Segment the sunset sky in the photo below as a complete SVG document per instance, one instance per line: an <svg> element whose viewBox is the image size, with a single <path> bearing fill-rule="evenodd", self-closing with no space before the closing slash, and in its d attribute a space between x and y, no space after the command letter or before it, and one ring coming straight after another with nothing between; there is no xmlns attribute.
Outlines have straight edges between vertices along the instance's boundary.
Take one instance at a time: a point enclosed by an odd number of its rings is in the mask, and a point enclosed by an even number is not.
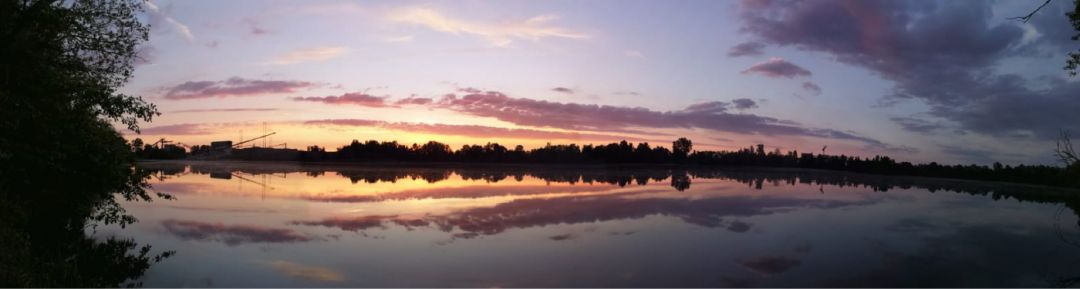
<svg viewBox="0 0 1080 289"><path fill-rule="evenodd" d="M289 147L326 146L332 150L354 139L396 140L407 144L436 140L453 145L493 142L534 147L550 143L603 143L624 140L667 146L680 135L694 140L696 149L734 150L762 142L772 149L818 152L827 144L829 154L888 155L906 161L958 163L1053 163L1054 142L1061 128L1080 133L1080 84L1061 69L1066 53L1080 47L1064 14L1072 1L1055 1L1027 24L1007 19L1027 13L1043 1L609 1L155 1L147 3L147 21L152 25L150 42L142 49L134 78L123 90L155 103L163 114L143 126L141 138L152 141L163 137L191 145L257 136L265 130L278 132L267 144L287 143Z"/></svg>

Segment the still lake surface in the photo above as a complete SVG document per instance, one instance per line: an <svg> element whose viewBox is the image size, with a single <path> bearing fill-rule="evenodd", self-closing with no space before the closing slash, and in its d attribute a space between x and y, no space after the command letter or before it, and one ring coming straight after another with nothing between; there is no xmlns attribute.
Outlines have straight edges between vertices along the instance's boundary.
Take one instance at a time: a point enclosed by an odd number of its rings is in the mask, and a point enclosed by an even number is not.
<svg viewBox="0 0 1080 289"><path fill-rule="evenodd" d="M934 179L872 176L834 172L752 169L700 169L572 167L421 167L309 166L295 164L220 162L147 162L139 166L153 172L153 190L171 194L177 199L123 203L140 221L123 229L112 227L97 228L93 235L128 237L153 246L155 251L172 250L176 255L152 266L141 281L148 287L433 287L454 286L487 287L728 287L933 286L994 287L1075 285L1080 275L1079 191L1017 185Z"/></svg>

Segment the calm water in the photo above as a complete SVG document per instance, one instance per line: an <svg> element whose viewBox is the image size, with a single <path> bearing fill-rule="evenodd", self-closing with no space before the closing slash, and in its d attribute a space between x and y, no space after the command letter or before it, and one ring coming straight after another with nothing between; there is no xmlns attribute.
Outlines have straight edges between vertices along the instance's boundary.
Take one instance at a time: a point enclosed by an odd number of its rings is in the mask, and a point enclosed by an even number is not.
<svg viewBox="0 0 1080 289"><path fill-rule="evenodd" d="M438 168L298 166L284 163L148 163L140 166L155 171L154 190L173 194L177 200L125 203L125 207L141 221L124 229L99 227L95 236L125 236L177 254L151 268L142 281L152 287L299 286L303 287L364 286L582 287L807 286L1068 286L1080 273L1080 234L1076 212L1080 192L990 183L864 176L839 173L763 170L700 170L573 168Z"/></svg>

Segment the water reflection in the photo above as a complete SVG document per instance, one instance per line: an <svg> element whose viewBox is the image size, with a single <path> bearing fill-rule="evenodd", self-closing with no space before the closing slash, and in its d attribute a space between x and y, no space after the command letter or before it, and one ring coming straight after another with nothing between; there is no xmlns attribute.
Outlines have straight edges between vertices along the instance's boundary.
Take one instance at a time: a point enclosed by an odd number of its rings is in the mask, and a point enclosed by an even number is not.
<svg viewBox="0 0 1080 289"><path fill-rule="evenodd" d="M144 163L155 175L154 189L177 195L175 203L127 204L144 221L128 232L179 249L179 257L151 270L144 282L156 286L365 286L961 286L1039 286L1070 285L1080 253L1070 240L1080 241L1077 224L1078 192L1061 189L964 181L870 176L818 171L573 167L416 167L312 166L253 163ZM187 274L181 269L198 265L212 268Z"/></svg>

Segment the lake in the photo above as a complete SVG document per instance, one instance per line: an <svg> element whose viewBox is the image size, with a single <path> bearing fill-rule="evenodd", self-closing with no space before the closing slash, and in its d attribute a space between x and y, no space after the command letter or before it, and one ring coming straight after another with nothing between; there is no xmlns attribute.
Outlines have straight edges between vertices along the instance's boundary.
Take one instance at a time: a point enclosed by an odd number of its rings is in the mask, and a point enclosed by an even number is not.
<svg viewBox="0 0 1080 289"><path fill-rule="evenodd" d="M118 236L153 245L154 251L173 250L176 255L152 266L141 281L149 287L434 287L457 286L480 287L919 287L1033 287L1074 285L1080 274L1080 235L1077 214L1080 192L1031 186L936 179L871 176L837 172L755 169L684 169L633 167L467 167L349 166L227 162L146 162L139 167L153 172L153 190L171 194L177 199L123 204L140 221L125 228L101 227L91 232L95 237Z"/></svg>

